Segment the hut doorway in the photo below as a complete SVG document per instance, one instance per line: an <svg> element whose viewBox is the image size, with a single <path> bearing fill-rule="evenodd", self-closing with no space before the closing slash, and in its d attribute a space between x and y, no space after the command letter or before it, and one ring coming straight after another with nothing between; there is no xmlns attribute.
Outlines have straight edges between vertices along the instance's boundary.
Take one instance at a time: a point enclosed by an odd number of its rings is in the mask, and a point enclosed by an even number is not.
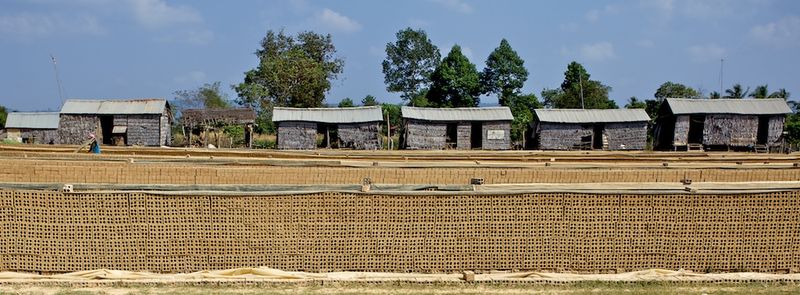
<svg viewBox="0 0 800 295"><path fill-rule="evenodd" d="M705 115L690 115L689 125L688 136L687 140L689 144L703 144L703 132L705 119Z"/></svg>
<svg viewBox="0 0 800 295"><path fill-rule="evenodd" d="M456 123L448 123L446 126L446 147L449 148L456 148L457 146L457 136L458 124Z"/></svg>
<svg viewBox="0 0 800 295"><path fill-rule="evenodd" d="M113 145L113 116L100 116L100 125L102 140L102 144L107 145Z"/></svg>
<svg viewBox="0 0 800 295"><path fill-rule="evenodd" d="M603 131L605 126L602 124L597 124L593 126L592 143L592 149L603 149L604 147Z"/></svg>
<svg viewBox="0 0 800 295"><path fill-rule="evenodd" d="M481 149L482 147L483 132L482 123L480 122L472 122L471 127L470 141L472 150L473 149Z"/></svg>
<svg viewBox="0 0 800 295"><path fill-rule="evenodd" d="M767 144L768 139L769 127L769 117L767 116L759 116L757 134L757 139L756 143L759 144Z"/></svg>
<svg viewBox="0 0 800 295"><path fill-rule="evenodd" d="M319 123L317 130L317 138L321 138L321 142L317 144L318 147L325 148L338 148L338 138L336 126L335 124L325 124Z"/></svg>

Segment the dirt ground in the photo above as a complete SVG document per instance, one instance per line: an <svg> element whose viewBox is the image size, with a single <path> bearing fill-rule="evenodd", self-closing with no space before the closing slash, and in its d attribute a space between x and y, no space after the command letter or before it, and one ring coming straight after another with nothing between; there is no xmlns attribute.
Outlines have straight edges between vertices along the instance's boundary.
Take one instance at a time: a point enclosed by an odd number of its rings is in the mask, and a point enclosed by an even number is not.
<svg viewBox="0 0 800 295"><path fill-rule="evenodd" d="M31 294L54 295L93 294L125 295L130 294L296 294L795 294L800 293L800 286L792 283L739 283L735 284L705 283L675 283L653 282L625 283L601 282L586 282L554 285L540 284L493 284L489 283L467 284L432 283L434 284L396 283L364 283L298 284L244 285L214 285L196 286L174 285L138 285L134 284L99 286L69 286L26 284L0 285L0 294Z"/></svg>

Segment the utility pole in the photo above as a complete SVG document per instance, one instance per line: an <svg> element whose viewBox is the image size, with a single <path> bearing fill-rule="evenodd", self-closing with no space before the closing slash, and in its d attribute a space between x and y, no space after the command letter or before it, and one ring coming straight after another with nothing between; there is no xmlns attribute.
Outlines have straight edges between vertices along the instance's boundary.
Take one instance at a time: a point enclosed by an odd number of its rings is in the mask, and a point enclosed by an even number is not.
<svg viewBox="0 0 800 295"><path fill-rule="evenodd" d="M53 64L58 90L58 91L62 106L65 101L64 99L64 95L62 85L58 71L56 57L55 59L54 55L50 54L51 60Z"/></svg>
<svg viewBox="0 0 800 295"><path fill-rule="evenodd" d="M724 59L721 59L720 62L720 72L719 76L720 82L719 80L720 85L720 89L719 94L720 92L720 97L722 97L723 89L723 71Z"/></svg>
<svg viewBox="0 0 800 295"><path fill-rule="evenodd" d="M584 102L584 95L582 85L582 76L580 72L578 73L579 79L580 95L581 101L581 105L582 109L585 109Z"/></svg>

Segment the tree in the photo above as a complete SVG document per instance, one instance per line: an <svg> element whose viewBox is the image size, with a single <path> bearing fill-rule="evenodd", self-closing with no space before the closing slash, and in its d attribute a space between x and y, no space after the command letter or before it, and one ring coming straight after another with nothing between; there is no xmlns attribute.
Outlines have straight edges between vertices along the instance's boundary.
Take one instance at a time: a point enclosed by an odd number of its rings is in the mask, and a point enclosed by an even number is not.
<svg viewBox="0 0 800 295"><path fill-rule="evenodd" d="M630 97L626 105L625 106L626 109L646 109L647 106L646 102L640 101L639 101L637 97L633 96L634 97Z"/></svg>
<svg viewBox="0 0 800 295"><path fill-rule="evenodd" d="M517 142L524 141L525 133L529 124L532 122L534 116L533 109L543 108L543 106L539 101L535 94L531 93L532 94L520 95L514 94L508 97L508 107L510 108L514 118L512 122L511 140Z"/></svg>
<svg viewBox="0 0 800 295"><path fill-rule="evenodd" d="M732 86L732 88L724 90L727 95L726 94L725 98L742 98L747 97L748 94L750 89L749 87L745 90L743 90L743 86L741 84L737 83Z"/></svg>
<svg viewBox="0 0 800 295"><path fill-rule="evenodd" d="M786 100L790 97L790 93L784 88L779 89L779 90L772 93L767 97L772 98L782 98Z"/></svg>
<svg viewBox="0 0 800 295"><path fill-rule="evenodd" d="M218 81L210 84L207 83L197 89L187 90L179 90L174 92L175 98L173 103L178 110L193 109L200 109L207 108L211 109L218 108L230 108L231 106L227 94L223 93L220 87L222 83Z"/></svg>
<svg viewBox="0 0 800 295"><path fill-rule="evenodd" d="M401 96L404 100L409 101L430 85L432 73L439 64L441 56L438 48L432 44L425 31L420 29L414 30L407 28L396 32L397 41L393 43L386 43L386 58L382 63L382 67L385 78L386 89L390 92L402 92Z"/></svg>
<svg viewBox="0 0 800 295"><path fill-rule="evenodd" d="M719 92L713 91L709 94L709 99L717 99L721 98L721 94Z"/></svg>
<svg viewBox="0 0 800 295"><path fill-rule="evenodd" d="M282 31L276 33L270 29L261 42L261 48L255 53L260 61L258 66L245 73L245 81L233 87L239 96L237 103L252 107L270 114L273 106L302 107L321 107L325 94L331 87L331 80L336 79L338 75L342 73L344 63L342 59L335 57L336 50L330 35L323 35L308 31L299 33L296 37L287 35Z"/></svg>
<svg viewBox="0 0 800 295"><path fill-rule="evenodd" d="M366 95L361 101L361 105L366 106L377 106L378 104L377 100L374 96L370 95Z"/></svg>
<svg viewBox="0 0 800 295"><path fill-rule="evenodd" d="M467 57L462 54L460 46L454 45L449 53L434 71L431 76L432 83L427 95L428 102L435 107L474 107L479 105L480 85L480 80L478 72L475 65L470 62Z"/></svg>
<svg viewBox="0 0 800 295"><path fill-rule="evenodd" d="M618 107L614 101L608 98L608 94L611 90L611 87L604 85L598 81L590 80L590 76L581 64L573 61L568 65L567 70L564 74L565 78L561 85L561 89L544 89L542 92L545 106L553 108L592 109L614 109Z"/></svg>
<svg viewBox="0 0 800 295"><path fill-rule="evenodd" d="M666 98L701 98L700 92L692 88L679 83L674 83L669 81L660 85L653 96L660 101Z"/></svg>
<svg viewBox="0 0 800 295"><path fill-rule="evenodd" d="M765 84L764 85L760 85L755 88L749 95L749 97L760 99L767 98L769 95L768 86L769 85Z"/></svg>
<svg viewBox="0 0 800 295"><path fill-rule="evenodd" d="M511 96L519 94L521 89L529 74L527 70L524 66L524 62L519 56L511 47L506 39L502 39L499 46L490 54L486 61L486 67L481 74L481 85L484 93L492 93L496 94L500 105L505 106L509 105L507 101Z"/></svg>
<svg viewBox="0 0 800 295"><path fill-rule="evenodd" d="M4 106L0 105L0 128L5 128L5 124L7 119L8 111L8 109Z"/></svg>
<svg viewBox="0 0 800 295"><path fill-rule="evenodd" d="M654 99L649 99L645 100L645 110L650 118L653 119L657 118L659 113L662 102L658 100Z"/></svg>
<svg viewBox="0 0 800 295"><path fill-rule="evenodd" d="M338 105L339 108L354 107L355 107L354 103L352 99L348 97L341 100Z"/></svg>

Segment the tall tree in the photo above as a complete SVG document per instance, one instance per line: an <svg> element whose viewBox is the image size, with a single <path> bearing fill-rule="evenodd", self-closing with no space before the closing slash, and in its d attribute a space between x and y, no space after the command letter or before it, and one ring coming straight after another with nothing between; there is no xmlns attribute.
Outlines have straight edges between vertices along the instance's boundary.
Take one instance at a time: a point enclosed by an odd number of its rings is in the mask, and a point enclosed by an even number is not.
<svg viewBox="0 0 800 295"><path fill-rule="evenodd" d="M543 108L543 106L539 101L535 94L531 93L532 94L520 95L513 94L509 96L507 101L513 115L514 119L512 122L511 140L517 142L524 141L525 132L528 126L532 121L534 116L533 109Z"/></svg>
<svg viewBox="0 0 800 295"><path fill-rule="evenodd" d="M460 46L454 45L449 53L431 75L432 84L430 89L427 94L428 101L432 106L439 107L474 107L479 105L480 85L480 81L479 74L475 65L470 62L467 57L462 54Z"/></svg>
<svg viewBox="0 0 800 295"><path fill-rule="evenodd" d="M732 88L724 90L726 94L725 98L746 98L750 90L749 86L746 90L744 90L742 85L738 83L737 83L732 86Z"/></svg>
<svg viewBox="0 0 800 295"><path fill-rule="evenodd" d="M790 93L784 88L782 88L777 91L774 92L769 95L769 98L782 98L786 100L790 97Z"/></svg>
<svg viewBox="0 0 800 295"><path fill-rule="evenodd" d="M720 93L716 91L712 91L709 95L709 99L717 99L721 98L721 94Z"/></svg>
<svg viewBox="0 0 800 295"><path fill-rule="evenodd" d="M5 124L7 119L8 111L8 109L4 106L0 105L0 128L5 128Z"/></svg>
<svg viewBox="0 0 800 295"><path fill-rule="evenodd" d="M341 100L338 105L339 108L351 107L355 107L354 103L352 99L348 97Z"/></svg>
<svg viewBox="0 0 800 295"><path fill-rule="evenodd" d="M378 105L378 101L377 100L374 96L370 95L366 95L361 101L361 105L364 106L376 106Z"/></svg>
<svg viewBox="0 0 800 295"><path fill-rule="evenodd" d="M506 39L502 39L499 46L490 54L486 61L486 67L481 74L481 83L484 93L492 93L496 94L500 105L507 106L509 98L514 95L519 95L520 91L528 77L528 72L524 66L524 62L519 56L511 47Z"/></svg>
<svg viewBox="0 0 800 295"><path fill-rule="evenodd" d="M634 96L632 98L631 96L625 106L626 109L646 109L647 105L646 102L638 100L638 98Z"/></svg>
<svg viewBox="0 0 800 295"><path fill-rule="evenodd" d="M666 98L700 98L701 96L700 92L692 88L679 83L674 83L669 81L660 85L653 96L660 101Z"/></svg>
<svg viewBox="0 0 800 295"><path fill-rule="evenodd" d="M754 90L749 94L749 97L763 99L763 98L767 98L769 95L768 86L769 85L765 84L764 85L760 85L756 86Z"/></svg>
<svg viewBox="0 0 800 295"><path fill-rule="evenodd" d="M305 107L321 107L326 92L331 88L331 81L337 78L343 71L344 63L342 59L335 57L336 51L331 35L323 35L308 31L299 33L295 36L286 35L282 29L279 33L269 30L261 42L261 47L256 53L260 61L257 67L245 73L244 82L234 86L239 97L237 102L270 113L273 106Z"/></svg>
<svg viewBox="0 0 800 295"><path fill-rule="evenodd" d="M382 67L385 78L386 89L390 92L402 92L401 96L405 101L410 101L431 84L431 75L440 62L441 56L439 50L431 41L423 29L415 30L408 28L396 32L397 41L393 43L386 43L386 58L382 63Z"/></svg>
<svg viewBox="0 0 800 295"><path fill-rule="evenodd" d="M604 85L598 81L590 80L590 76L582 65L573 61L568 66L564 75L565 77L560 89L544 89L542 92L545 106L553 108L567 108L578 109L582 108L589 109L613 109L618 108L615 102L608 97L611 87Z"/></svg>
<svg viewBox="0 0 800 295"><path fill-rule="evenodd" d="M207 83L197 89L187 90L179 90L174 92L175 98L173 102L177 109L181 110L186 109L209 108L230 108L230 102L227 95L221 89L221 82L218 81L211 84Z"/></svg>

